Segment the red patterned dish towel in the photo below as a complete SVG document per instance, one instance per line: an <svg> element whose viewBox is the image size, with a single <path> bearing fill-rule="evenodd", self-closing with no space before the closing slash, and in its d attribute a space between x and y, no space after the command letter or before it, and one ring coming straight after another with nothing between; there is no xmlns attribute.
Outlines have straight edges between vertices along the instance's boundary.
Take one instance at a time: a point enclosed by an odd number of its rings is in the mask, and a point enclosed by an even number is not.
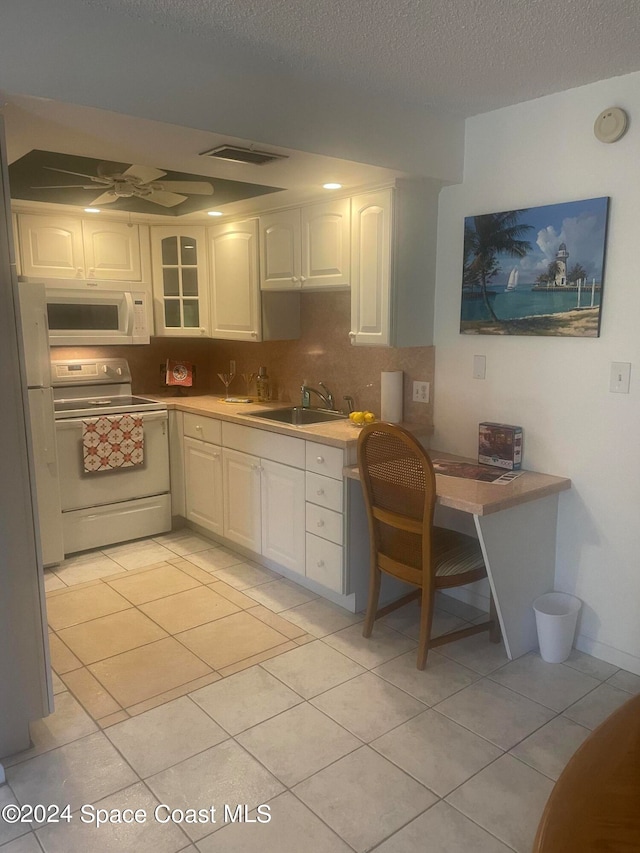
<svg viewBox="0 0 640 853"><path fill-rule="evenodd" d="M140 415L120 414L99 417L83 420L82 440L84 472L96 472L140 465L144 462L144 438L143 419Z"/></svg>

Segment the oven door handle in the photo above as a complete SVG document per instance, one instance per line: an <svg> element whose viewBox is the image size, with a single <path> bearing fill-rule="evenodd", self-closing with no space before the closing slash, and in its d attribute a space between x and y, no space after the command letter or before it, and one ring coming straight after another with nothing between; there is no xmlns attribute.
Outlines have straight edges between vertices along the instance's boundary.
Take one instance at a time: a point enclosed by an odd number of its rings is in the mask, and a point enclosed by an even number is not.
<svg viewBox="0 0 640 853"><path fill-rule="evenodd" d="M79 426L86 420L109 415L109 413L95 414L88 413L83 416L78 416L70 418L58 418L56 421L56 428L60 429L73 428ZM118 412L111 413L115 416L128 414L134 416L141 416L143 419L143 424L156 421L168 421L168 412L165 410L161 411L156 411L144 412L136 411L117 413Z"/></svg>

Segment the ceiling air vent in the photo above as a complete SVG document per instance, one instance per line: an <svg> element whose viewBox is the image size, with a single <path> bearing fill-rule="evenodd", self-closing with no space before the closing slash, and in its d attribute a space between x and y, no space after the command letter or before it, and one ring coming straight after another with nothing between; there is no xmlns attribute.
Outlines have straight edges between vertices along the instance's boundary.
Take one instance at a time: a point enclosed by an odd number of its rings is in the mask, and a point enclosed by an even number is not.
<svg viewBox="0 0 640 853"><path fill-rule="evenodd" d="M288 155L245 148L226 144L201 153L201 155L223 160L247 164L262 165L272 162L276 160L287 159Z"/></svg>

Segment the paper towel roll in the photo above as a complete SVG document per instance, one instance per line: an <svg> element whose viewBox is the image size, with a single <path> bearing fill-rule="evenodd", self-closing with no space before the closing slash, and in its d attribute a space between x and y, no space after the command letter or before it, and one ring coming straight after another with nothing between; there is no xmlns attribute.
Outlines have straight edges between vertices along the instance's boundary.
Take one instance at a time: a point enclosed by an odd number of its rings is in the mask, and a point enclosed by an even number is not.
<svg viewBox="0 0 640 853"><path fill-rule="evenodd" d="M394 371L392 372L381 372L381 420L392 423L400 423L403 418L403 371Z"/></svg>

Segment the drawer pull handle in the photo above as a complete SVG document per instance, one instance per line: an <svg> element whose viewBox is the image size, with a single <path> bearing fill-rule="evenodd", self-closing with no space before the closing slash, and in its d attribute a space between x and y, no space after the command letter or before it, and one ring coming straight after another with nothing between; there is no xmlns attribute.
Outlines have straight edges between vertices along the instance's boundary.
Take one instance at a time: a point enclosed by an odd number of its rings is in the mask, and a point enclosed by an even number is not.
<svg viewBox="0 0 640 853"><path fill-rule="evenodd" d="M317 566L321 568L325 566L324 560L321 560L317 562Z"/></svg>
<svg viewBox="0 0 640 853"><path fill-rule="evenodd" d="M196 430L202 431L203 427L200 425L198 424L195 426Z"/></svg>
<svg viewBox="0 0 640 853"><path fill-rule="evenodd" d="M324 463L324 457L320 456L318 456L316 461L321 464Z"/></svg>
<svg viewBox="0 0 640 853"><path fill-rule="evenodd" d="M322 527L323 527L325 523L324 520L319 520L317 523L317 527L321 528Z"/></svg>
<svg viewBox="0 0 640 853"><path fill-rule="evenodd" d="M325 494L324 489L320 489L315 493L319 496L321 496Z"/></svg>

